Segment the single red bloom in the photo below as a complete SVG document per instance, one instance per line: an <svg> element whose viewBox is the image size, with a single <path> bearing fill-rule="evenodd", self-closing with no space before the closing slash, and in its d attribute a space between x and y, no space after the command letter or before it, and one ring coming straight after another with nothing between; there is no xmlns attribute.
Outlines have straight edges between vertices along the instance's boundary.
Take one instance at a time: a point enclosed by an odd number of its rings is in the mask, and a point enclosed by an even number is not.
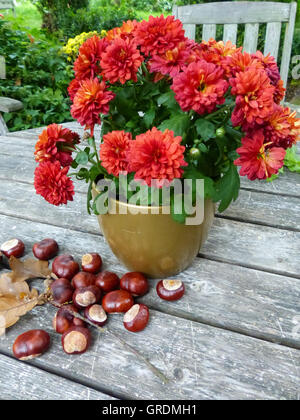
<svg viewBox="0 0 300 420"><path fill-rule="evenodd" d="M256 58L252 56L246 52L242 52L238 49L233 55L226 57L226 58L223 63L223 67L226 71L226 74L231 77L236 75L237 73L246 71L250 67L259 69L263 69L263 66L261 62Z"/></svg>
<svg viewBox="0 0 300 420"><path fill-rule="evenodd" d="M128 172L128 161L127 156L132 138L131 134L124 131L113 131L103 136L103 142L100 147L100 157L102 166L106 169L108 173L118 177L121 172Z"/></svg>
<svg viewBox="0 0 300 420"><path fill-rule="evenodd" d="M113 92L106 90L105 82L101 82L96 78L90 79L83 80L74 98L73 104L71 108L71 115L82 125L84 125L88 128L93 128L95 124L101 124L100 114L107 114L109 110L109 102L116 96Z"/></svg>
<svg viewBox="0 0 300 420"><path fill-rule="evenodd" d="M210 113L216 108L216 106L225 102L224 96L229 86L227 81L223 77L223 70L212 63L207 63L204 59L190 64L180 73L173 79L172 89L175 93L175 98L179 104L183 111L193 110L199 114Z"/></svg>
<svg viewBox="0 0 300 420"><path fill-rule="evenodd" d="M270 80L272 85L276 86L280 79L280 73L275 58L273 57L269 54L265 56L259 51L258 51L254 54L252 54L252 57L256 59L261 63L267 74Z"/></svg>
<svg viewBox="0 0 300 420"><path fill-rule="evenodd" d="M37 162L53 161L59 161L62 167L69 166L72 162L72 152L75 144L79 143L79 135L66 128L64 128L60 125L55 124L51 124L42 132L37 143L35 147L35 158Z"/></svg>
<svg viewBox="0 0 300 420"><path fill-rule="evenodd" d="M184 41L185 39L183 27L181 21L177 19L175 20L174 16L168 16L165 18L162 14L160 17L156 17L150 16L148 21L144 20L138 24L134 32L136 43L141 46L141 51L146 54L146 56L157 54L163 54L165 51L174 49L179 43Z"/></svg>
<svg viewBox="0 0 300 420"><path fill-rule="evenodd" d="M39 165L35 170L34 187L35 185L36 193L45 198L49 203L57 206L63 204L67 204L67 201L73 201L74 190L74 186L72 181L67 175L69 167L61 169L60 162L57 161L53 162L44 162Z"/></svg>
<svg viewBox="0 0 300 420"><path fill-rule="evenodd" d="M75 78L70 83L67 89L68 91L69 96L71 101L73 102L75 96L80 86L80 80Z"/></svg>
<svg viewBox="0 0 300 420"><path fill-rule="evenodd" d="M286 107L282 107L278 105L274 105L274 110L267 123L264 127L264 134L267 141L271 141L275 146L282 147L286 149L293 146L300 138L300 118L296 118L296 111L291 113L290 108Z"/></svg>
<svg viewBox="0 0 300 420"><path fill-rule="evenodd" d="M182 167L187 166L187 164L184 160L184 156L185 146L181 145L182 138L178 136L175 137L173 131L167 130L161 132L154 127L145 133L137 136L135 140L130 143L129 162L129 172L135 172L135 179L145 181L149 187L152 180L156 180L156 186L160 187L167 181L171 181L176 178L181 178L183 173Z"/></svg>
<svg viewBox="0 0 300 420"><path fill-rule="evenodd" d="M128 39L116 38L106 50L102 57L101 64L102 70L102 74L107 81L108 79L110 83L120 82L122 84L129 80L137 81L137 71L144 59L141 55L134 42Z"/></svg>
<svg viewBox="0 0 300 420"><path fill-rule="evenodd" d="M80 80L88 78L93 78L101 72L99 64L101 58L103 53L108 45L108 41L104 38L100 39L97 35L92 36L94 37L89 38L83 43L79 49L79 54L74 64L75 77Z"/></svg>
<svg viewBox="0 0 300 420"><path fill-rule="evenodd" d="M235 127L246 122L249 124L262 124L266 121L273 111L274 100L273 102L274 87L271 84L269 78L264 70L250 67L249 69L244 72L237 73L236 77L229 80L232 87L231 93L236 96L236 106L232 114L232 122Z"/></svg>
<svg viewBox="0 0 300 420"><path fill-rule="evenodd" d="M282 147L271 147L271 143L264 143L265 139L262 130L259 130L253 133L252 137L244 137L242 140L242 147L237 149L237 153L241 156L233 162L237 166L241 166L240 175L244 176L246 175L250 180L259 179L264 179L268 178L272 175L278 173L278 171L283 165L286 152Z"/></svg>
<svg viewBox="0 0 300 420"><path fill-rule="evenodd" d="M190 55L190 49L186 42L181 42L173 49L168 50L160 55L155 55L149 60L150 68L150 72L156 72L160 73L164 75L169 75L174 78L183 68L187 64L187 60Z"/></svg>
<svg viewBox="0 0 300 420"><path fill-rule="evenodd" d="M128 20L127 22L123 22L122 26L120 27L114 28L108 31L106 36L106 40L111 41L115 39L118 38L127 39L125 38L133 39L134 37L134 31L139 23L135 20Z"/></svg>

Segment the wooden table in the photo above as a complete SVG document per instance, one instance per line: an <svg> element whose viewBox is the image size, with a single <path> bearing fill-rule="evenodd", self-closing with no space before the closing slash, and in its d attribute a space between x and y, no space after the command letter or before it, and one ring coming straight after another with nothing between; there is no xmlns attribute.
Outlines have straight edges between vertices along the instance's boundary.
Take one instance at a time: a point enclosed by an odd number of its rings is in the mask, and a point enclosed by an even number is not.
<svg viewBox="0 0 300 420"><path fill-rule="evenodd" d="M151 307L151 321L146 329L137 335L123 329L122 316L114 315L108 325L170 378L169 385L163 385L144 364L112 338L94 331L92 349L80 356L67 356L61 349L60 336L52 331L51 323L55 310L49 305L36 308L8 330L6 336L0 339L0 399L182 399L300 399L300 176L286 171L285 175L273 183L243 181L239 199L222 215L217 215L209 237L199 256L188 270L179 276L185 281L187 292L183 299L173 303L160 300L156 294L153 280L150 293L140 300ZM83 253L97 251L103 256L105 267L121 274L126 271L114 256L100 234L95 216L88 216L86 212L86 185L77 183L75 201L66 207L57 208L46 203L41 197L36 195L33 186L33 148L41 128L0 136L0 242L17 236L25 240L28 252L34 242L45 237L53 237L59 242L62 252L68 252L79 258ZM25 363L15 360L12 355L12 342L21 333L32 328L43 328L51 334L52 347L44 356ZM68 128L79 128L73 123L67 123Z"/></svg>

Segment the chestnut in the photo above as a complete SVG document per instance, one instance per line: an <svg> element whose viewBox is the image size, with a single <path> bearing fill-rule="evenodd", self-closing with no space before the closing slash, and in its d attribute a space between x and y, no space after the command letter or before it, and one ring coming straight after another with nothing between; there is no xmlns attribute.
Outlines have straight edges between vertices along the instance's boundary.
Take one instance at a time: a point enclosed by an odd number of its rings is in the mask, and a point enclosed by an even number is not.
<svg viewBox="0 0 300 420"><path fill-rule="evenodd" d="M101 288L101 290L105 293L107 293L111 291L119 288L120 281L119 277L115 273L107 271L103 271L103 272L99 274L96 276L95 285L96 285Z"/></svg>
<svg viewBox="0 0 300 420"><path fill-rule="evenodd" d="M124 327L128 330L132 332L138 332L144 329L148 323L149 319L149 310L147 306L143 304L135 304L125 313L123 321Z"/></svg>
<svg viewBox="0 0 300 420"><path fill-rule="evenodd" d="M185 291L184 283L180 280L163 280L159 281L156 287L157 293L159 297L165 300L172 301L180 299L183 295Z"/></svg>
<svg viewBox="0 0 300 420"><path fill-rule="evenodd" d="M113 313L126 312L133 306L134 302L132 295L127 291L125 290L115 290L110 292L103 297L102 304L104 310L109 313Z"/></svg>
<svg viewBox="0 0 300 420"><path fill-rule="evenodd" d="M79 265L74 259L71 255L64 254L55 258L52 265L52 270L55 275L59 278L65 278L69 280L71 280L79 271Z"/></svg>
<svg viewBox="0 0 300 420"><path fill-rule="evenodd" d="M67 331L67 330L73 326L84 326L86 325L84 321L74 316L74 313L78 313L78 309L73 305L69 304L64 306L58 310L53 320L53 327L54 329L57 333L62 334Z"/></svg>
<svg viewBox="0 0 300 420"><path fill-rule="evenodd" d="M100 326L104 326L107 321L107 315L102 306L98 304L94 304L86 308L84 312L84 315L88 320L96 325Z"/></svg>
<svg viewBox="0 0 300 420"><path fill-rule="evenodd" d="M72 280L71 283L74 288L86 287L92 285L94 285L95 281L96 278L94 274L89 273L87 272L81 271L75 275Z"/></svg>
<svg viewBox="0 0 300 420"><path fill-rule="evenodd" d="M131 272L126 274L121 278L120 283L120 288L128 291L134 296L141 296L147 293L149 289L148 282L148 281L145 276L141 273L137 272Z"/></svg>
<svg viewBox="0 0 300 420"><path fill-rule="evenodd" d="M53 258L57 255L59 248L57 243L54 239L46 238L41 241L34 244L32 249L35 257L40 260L45 260L47 261Z"/></svg>
<svg viewBox="0 0 300 420"><path fill-rule="evenodd" d="M85 308L95 303L99 302L99 301L101 297L101 290L97 286L93 285L85 287L77 288L73 294L73 301L74 305L80 309Z"/></svg>
<svg viewBox="0 0 300 420"><path fill-rule="evenodd" d="M99 273L100 270L102 266L102 259L100 255L96 253L88 253L90 254L85 254L82 258L82 270L90 273L95 274Z"/></svg>
<svg viewBox="0 0 300 420"><path fill-rule="evenodd" d="M62 336L62 346L64 351L68 354L80 354L85 352L88 348L90 344L91 338L90 331L86 328L78 326L73 326L65 332Z"/></svg>
<svg viewBox="0 0 300 420"><path fill-rule="evenodd" d="M16 358L23 360L28 360L37 357L46 352L50 345L50 337L48 333L43 330L37 329L35 330L31 330L24 333L17 337L13 345L13 352Z"/></svg>
<svg viewBox="0 0 300 420"><path fill-rule="evenodd" d="M73 292L74 294L74 289L71 284L69 280L65 278L60 278L56 280L55 280L50 286L54 302L58 303L59 304L63 304L72 300Z"/></svg>
<svg viewBox="0 0 300 420"><path fill-rule="evenodd" d="M7 241L1 245L0 250L8 259L12 256L16 257L14 258L19 258L23 256L25 250L25 246L23 242L21 240L17 239L12 239L8 241Z"/></svg>

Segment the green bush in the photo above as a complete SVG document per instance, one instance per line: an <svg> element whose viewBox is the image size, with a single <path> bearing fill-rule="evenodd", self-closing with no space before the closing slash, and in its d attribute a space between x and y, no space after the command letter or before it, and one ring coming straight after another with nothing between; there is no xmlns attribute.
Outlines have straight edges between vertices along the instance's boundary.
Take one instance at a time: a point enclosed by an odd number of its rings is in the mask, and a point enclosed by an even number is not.
<svg viewBox="0 0 300 420"><path fill-rule="evenodd" d="M21 30L13 30L8 23L0 21L0 36L1 54L5 56L7 75L7 79L0 81L0 96L6 96L23 101L24 109L20 112L3 115L9 128L12 131L41 126L54 122L62 122L71 119L69 108L70 106L67 93L67 87L72 77L72 70L60 52L61 46L55 38L52 39L42 33L38 34L39 38L32 36Z"/></svg>

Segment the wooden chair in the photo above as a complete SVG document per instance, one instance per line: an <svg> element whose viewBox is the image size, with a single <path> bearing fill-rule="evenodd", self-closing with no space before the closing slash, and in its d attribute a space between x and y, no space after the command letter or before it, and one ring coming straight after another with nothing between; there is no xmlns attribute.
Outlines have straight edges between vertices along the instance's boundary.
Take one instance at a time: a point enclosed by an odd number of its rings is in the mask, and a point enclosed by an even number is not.
<svg viewBox="0 0 300 420"><path fill-rule="evenodd" d="M14 0L0 0L0 10L9 10L9 9L13 11L14 16L16 16L15 8L15 4Z"/></svg>
<svg viewBox="0 0 300 420"><path fill-rule="evenodd" d="M20 110L23 108L23 103L17 100L5 97L0 97L0 136L5 134L8 133L8 129L4 120L1 113L8 113ZM6 79L6 77L5 60L3 56L0 56L0 79Z"/></svg>
<svg viewBox="0 0 300 420"><path fill-rule="evenodd" d="M237 34L238 24L245 24L244 43L243 41L244 50L250 53L256 52L258 39L259 28L259 24L266 23L267 25L264 50L265 55L269 53L277 60L278 55L282 23L286 23L285 35L281 60L280 74L286 87L287 82L296 15L297 3L257 2L240 1L236 2L220 2L173 7L173 15L181 20L184 26L187 36L195 40L196 24L203 24L202 38L207 41L211 38L216 38L216 24L224 25L223 40L225 42L229 40L235 44L237 39Z"/></svg>

